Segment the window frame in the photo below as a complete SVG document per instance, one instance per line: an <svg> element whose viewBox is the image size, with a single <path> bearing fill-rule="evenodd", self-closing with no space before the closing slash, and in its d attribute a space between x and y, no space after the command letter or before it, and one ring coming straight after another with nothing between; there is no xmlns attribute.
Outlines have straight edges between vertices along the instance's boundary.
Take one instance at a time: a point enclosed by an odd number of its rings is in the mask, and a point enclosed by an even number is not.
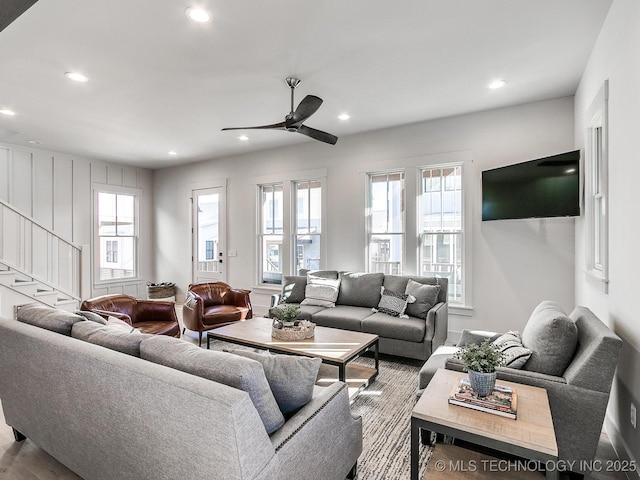
<svg viewBox="0 0 640 480"><path fill-rule="evenodd" d="M140 281L140 244L139 240L140 232L140 199L142 194L142 190L134 188L93 183L93 218L92 253L93 271L92 278L94 286L103 285L136 282ZM133 231L132 235L110 235L100 235L99 228L100 217L99 216L99 194L109 194L133 197ZM125 277L100 279L101 264L101 251L100 246L102 238L133 238L133 275ZM121 252L117 251L120 257Z"/></svg>
<svg viewBox="0 0 640 480"><path fill-rule="evenodd" d="M368 172L366 178L366 203L365 268L366 272L371 273L380 271L372 269L372 245L374 236L396 236L400 237L401 253L398 268L394 268L393 263L389 262L388 269L384 269L385 274L403 275L406 271L407 261L407 214L406 189L407 177L405 169L391 169L387 170ZM387 202L387 229L383 232L374 231L373 220L373 177L387 175L387 193L389 190L389 177L393 175L400 175L402 181L400 201L401 207L401 212L400 216L402 223L402 227L401 231L389 231L388 228L390 215L389 208L389 202Z"/></svg>
<svg viewBox="0 0 640 480"><path fill-rule="evenodd" d="M585 136L585 167L584 190L586 229L585 236L586 246L586 274L590 277L601 283L604 293L608 293L609 272L609 237L609 217L608 206L609 202L608 179L608 101L609 94L608 80L605 81L588 109Z"/></svg>
<svg viewBox="0 0 640 480"><path fill-rule="evenodd" d="M255 276L256 288L264 288L271 289L280 288L282 282L264 282L263 267L263 243L262 224L263 220L262 199L262 190L264 186L275 185L282 185L282 231L280 269L282 276L289 275L299 275L296 270L298 249L296 244L297 226L297 195L296 184L307 182L319 182L321 190L320 212L321 217L320 226L320 254L319 269L325 268L326 260L326 211L326 169L317 170L264 177L256 180L256 249Z"/></svg>
<svg viewBox="0 0 640 480"><path fill-rule="evenodd" d="M422 271L424 244L425 237L446 234L459 235L460 243L454 250L459 251L460 259L460 294L459 299L452 298L453 289L450 281L448 287L448 302L450 306L459 307L465 307L469 301L468 288L469 268L467 259L468 235L470 227L467 223L466 202L468 181L464 162L449 162L439 164L425 165L418 168L417 181L417 218L416 222L417 250L417 269L418 275L423 275ZM441 170L442 171L448 169L459 169L460 173L460 202L459 207L460 211L459 228L444 229L446 228L435 229L431 232L425 231L422 225L423 211L423 195L426 193L423 188L424 176L425 171ZM440 175L439 189L442 207L443 203L442 195L448 191L456 191L458 188L448 188L447 181L442 179L442 175Z"/></svg>

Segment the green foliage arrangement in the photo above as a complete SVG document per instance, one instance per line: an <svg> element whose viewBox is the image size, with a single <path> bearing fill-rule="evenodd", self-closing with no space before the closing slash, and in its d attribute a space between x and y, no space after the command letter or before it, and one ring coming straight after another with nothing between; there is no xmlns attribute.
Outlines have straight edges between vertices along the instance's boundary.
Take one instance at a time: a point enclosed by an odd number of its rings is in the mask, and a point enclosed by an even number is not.
<svg viewBox="0 0 640 480"><path fill-rule="evenodd" d="M486 340L480 344L468 344L464 346L455 354L455 358L460 359L463 363L466 371L470 370L485 373L491 373L495 372L496 367L503 366L505 359L503 354L490 340Z"/></svg>
<svg viewBox="0 0 640 480"><path fill-rule="evenodd" d="M300 311L299 307L295 305L285 305L273 310L273 315L279 320L283 322L287 322L294 321L297 317Z"/></svg>

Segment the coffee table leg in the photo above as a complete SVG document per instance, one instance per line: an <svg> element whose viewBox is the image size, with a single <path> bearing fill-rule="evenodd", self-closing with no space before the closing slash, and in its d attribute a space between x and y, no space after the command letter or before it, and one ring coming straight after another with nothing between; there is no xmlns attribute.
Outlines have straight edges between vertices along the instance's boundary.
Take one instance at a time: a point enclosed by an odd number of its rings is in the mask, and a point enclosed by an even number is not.
<svg viewBox="0 0 640 480"><path fill-rule="evenodd" d="M338 366L339 370L339 381L345 382L346 380L346 366L345 364L341 364Z"/></svg>
<svg viewBox="0 0 640 480"><path fill-rule="evenodd" d="M376 339L374 351L375 365L375 369L376 371L375 376L377 376L379 372L379 343Z"/></svg>
<svg viewBox="0 0 640 480"><path fill-rule="evenodd" d="M419 445L420 429L418 425L417 421L412 418L411 421L411 453L410 457L411 469L411 480L418 480L419 470Z"/></svg>

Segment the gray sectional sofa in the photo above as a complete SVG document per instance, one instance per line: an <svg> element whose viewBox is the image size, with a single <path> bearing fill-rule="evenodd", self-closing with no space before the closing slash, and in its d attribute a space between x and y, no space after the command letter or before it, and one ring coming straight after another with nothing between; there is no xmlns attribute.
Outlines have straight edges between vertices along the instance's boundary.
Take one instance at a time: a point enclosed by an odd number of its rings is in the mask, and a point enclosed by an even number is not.
<svg viewBox="0 0 640 480"><path fill-rule="evenodd" d="M447 278L388 275L381 273L366 273L329 270L317 271L301 270L299 276L283 276L281 294L273 295L269 316L274 317L275 309L282 308L287 305L296 305L300 307L299 319L309 320L321 326L375 334L379 336L379 351L383 353L417 359L426 360L436 348L444 343L447 337L448 325ZM408 304L405 315L400 317L377 311L381 301L383 287L388 291L403 295L407 290L410 281L422 285L433 286L430 293L436 295L431 299L417 298L416 302ZM312 276L336 280L338 285L338 294L333 306L324 306L316 304L307 304L309 291L309 280ZM416 286L415 294L420 298L420 288Z"/></svg>
<svg viewBox="0 0 640 480"><path fill-rule="evenodd" d="M346 385L339 381L327 387L311 387L312 397L298 410L285 416L271 408L255 387L245 389L248 377L267 385L260 361L228 353L208 351L180 339L115 330L71 313L51 309L40 312L28 311L21 320L0 318L0 398L6 421L13 428L17 441L28 438L86 480L219 479L239 480L250 479L342 479L355 473L355 465L362 449L362 419L352 417ZM273 417L268 429L264 418L265 412ZM239 379L243 389L228 386Z"/></svg>

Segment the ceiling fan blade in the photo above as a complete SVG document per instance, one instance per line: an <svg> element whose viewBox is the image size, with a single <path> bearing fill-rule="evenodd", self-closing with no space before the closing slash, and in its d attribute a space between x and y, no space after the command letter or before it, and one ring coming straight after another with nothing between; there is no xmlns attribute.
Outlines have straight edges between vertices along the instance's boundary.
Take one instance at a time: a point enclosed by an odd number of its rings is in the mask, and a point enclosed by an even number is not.
<svg viewBox="0 0 640 480"><path fill-rule="evenodd" d="M12 0L12 1L4 3L0 12L0 31L4 30L9 25L33 5L38 0Z"/></svg>
<svg viewBox="0 0 640 480"><path fill-rule="evenodd" d="M285 129L286 124L284 123L286 122L282 122L274 124L260 126L242 127L229 127L220 129L223 131L230 130L238 130L261 129Z"/></svg>
<svg viewBox="0 0 640 480"><path fill-rule="evenodd" d="M307 95L300 103L291 117L288 126L300 126L303 122L317 111L323 102L322 98L312 95Z"/></svg>
<svg viewBox="0 0 640 480"><path fill-rule="evenodd" d="M302 134L323 142L330 144L335 145L338 139L338 137L334 135L303 125L301 125L296 131Z"/></svg>

